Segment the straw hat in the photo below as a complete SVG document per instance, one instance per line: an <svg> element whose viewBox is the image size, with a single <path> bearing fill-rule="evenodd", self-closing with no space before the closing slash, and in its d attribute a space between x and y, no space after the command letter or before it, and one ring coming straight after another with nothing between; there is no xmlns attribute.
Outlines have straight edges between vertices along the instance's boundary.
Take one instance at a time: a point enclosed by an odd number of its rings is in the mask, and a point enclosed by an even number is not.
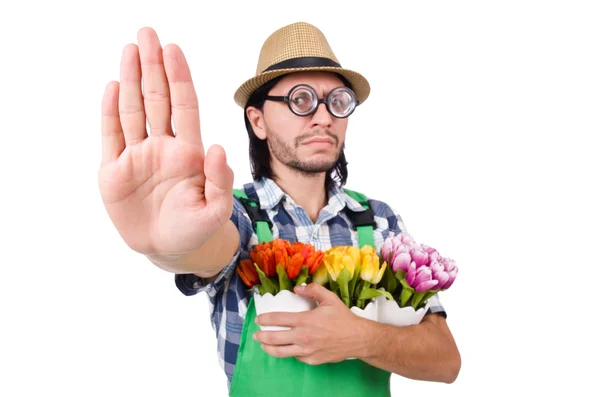
<svg viewBox="0 0 600 397"><path fill-rule="evenodd" d="M244 108L251 94L258 88L267 82L279 76L295 72L306 71L328 71L338 73L346 78L350 83L359 103L363 103L367 98L370 92L370 86L367 80L360 74L354 71L342 68L322 32L314 26L303 22L298 22L284 27L276 31L268 37L261 49L255 76L244 83L239 87L234 96L235 103Z"/></svg>

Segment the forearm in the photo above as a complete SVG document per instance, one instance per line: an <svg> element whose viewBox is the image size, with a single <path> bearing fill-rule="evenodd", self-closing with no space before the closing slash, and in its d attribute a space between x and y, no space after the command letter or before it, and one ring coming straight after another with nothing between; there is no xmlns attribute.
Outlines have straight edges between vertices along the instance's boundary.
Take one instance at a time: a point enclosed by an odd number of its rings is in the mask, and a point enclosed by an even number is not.
<svg viewBox="0 0 600 397"><path fill-rule="evenodd" d="M461 363L460 355L453 339L443 331L444 324L424 320L419 325L404 327L397 327L366 320L363 325L363 342L359 356L362 360L371 365L405 377L417 380L432 381L451 383L457 378Z"/></svg>
<svg viewBox="0 0 600 397"><path fill-rule="evenodd" d="M180 274L186 274L193 273L201 277L208 278L218 273L224 266L228 264L235 253L239 245L239 234L237 228L233 222L228 221L201 247L193 251L177 254L149 254L145 256L158 267L169 272Z"/></svg>

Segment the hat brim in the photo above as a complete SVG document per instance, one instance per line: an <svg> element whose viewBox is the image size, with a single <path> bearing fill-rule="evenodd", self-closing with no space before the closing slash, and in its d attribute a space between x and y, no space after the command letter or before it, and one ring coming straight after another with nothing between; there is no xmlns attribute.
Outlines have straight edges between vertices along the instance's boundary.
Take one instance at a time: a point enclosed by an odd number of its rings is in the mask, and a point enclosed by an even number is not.
<svg viewBox="0 0 600 397"><path fill-rule="evenodd" d="M347 69L336 67L318 67L310 67L300 68L280 69L264 72L248 80L240 86L233 96L236 103L244 109L249 98L253 92L264 84L273 79L284 75L298 72L315 71L321 71L337 73L345 77L350 83L359 103L364 103L370 93L370 86L365 77L354 71Z"/></svg>

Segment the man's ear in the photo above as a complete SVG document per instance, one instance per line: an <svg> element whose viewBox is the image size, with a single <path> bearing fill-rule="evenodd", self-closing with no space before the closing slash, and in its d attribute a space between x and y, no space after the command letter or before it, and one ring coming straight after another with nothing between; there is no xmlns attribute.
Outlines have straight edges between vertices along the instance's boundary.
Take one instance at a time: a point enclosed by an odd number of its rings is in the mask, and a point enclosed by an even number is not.
<svg viewBox="0 0 600 397"><path fill-rule="evenodd" d="M251 106L246 109L246 114L249 121L256 136L261 140L265 140L267 136L264 118L263 112L257 108Z"/></svg>

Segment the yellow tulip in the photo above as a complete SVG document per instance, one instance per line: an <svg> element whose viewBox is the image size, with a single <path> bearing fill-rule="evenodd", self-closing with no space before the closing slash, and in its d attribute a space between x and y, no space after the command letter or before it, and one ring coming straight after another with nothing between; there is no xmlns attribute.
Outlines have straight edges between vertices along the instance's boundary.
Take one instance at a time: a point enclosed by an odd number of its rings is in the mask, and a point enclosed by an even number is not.
<svg viewBox="0 0 600 397"><path fill-rule="evenodd" d="M325 254L323 261L328 272L332 279L335 281L339 275L342 269L342 261L343 255L335 250L330 248Z"/></svg>
<svg viewBox="0 0 600 397"><path fill-rule="evenodd" d="M332 279L335 281L344 268L348 270L352 277L359 268L360 270L361 262L361 252L357 247L351 246L336 246L338 247L333 247L326 251L324 257L323 261L328 272Z"/></svg>
<svg viewBox="0 0 600 397"><path fill-rule="evenodd" d="M380 261L378 256L374 248L370 246L363 246L361 249L362 262L361 275L361 279L372 284L376 284L380 282L386 269L387 263L383 262L380 267Z"/></svg>

